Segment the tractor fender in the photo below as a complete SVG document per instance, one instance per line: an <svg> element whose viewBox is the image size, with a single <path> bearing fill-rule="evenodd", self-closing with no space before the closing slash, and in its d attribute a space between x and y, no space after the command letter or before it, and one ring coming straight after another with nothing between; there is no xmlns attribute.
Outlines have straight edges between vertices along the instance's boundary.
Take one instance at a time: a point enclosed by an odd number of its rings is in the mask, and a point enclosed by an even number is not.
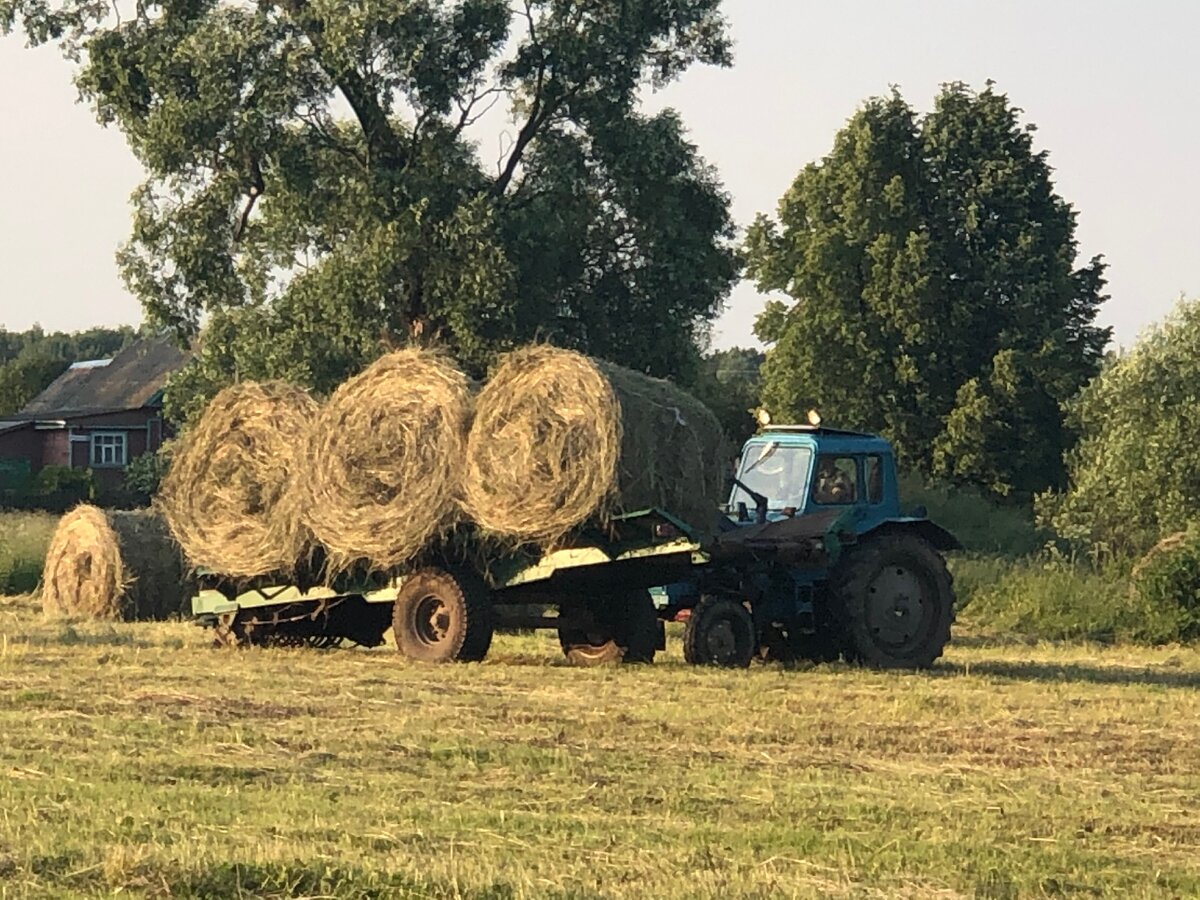
<svg viewBox="0 0 1200 900"><path fill-rule="evenodd" d="M949 531L927 518L901 517L884 520L875 528L860 537L886 532L897 533L915 533L940 552L960 551L964 549L962 543Z"/></svg>

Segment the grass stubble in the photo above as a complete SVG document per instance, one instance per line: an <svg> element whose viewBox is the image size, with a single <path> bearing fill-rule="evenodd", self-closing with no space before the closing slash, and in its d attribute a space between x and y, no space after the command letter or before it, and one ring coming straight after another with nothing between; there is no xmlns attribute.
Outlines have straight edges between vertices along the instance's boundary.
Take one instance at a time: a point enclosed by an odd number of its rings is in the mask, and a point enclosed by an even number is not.
<svg viewBox="0 0 1200 900"><path fill-rule="evenodd" d="M997 643L968 635L928 674L877 673L840 666L724 672L685 667L674 639L666 658L650 667L575 670L560 664L550 636L500 636L485 664L431 668L404 662L392 651L212 650L205 633L185 623L135 624L42 621L31 599L0 600L0 897L441 897L445 898L819 896L865 897L1200 896L1200 748L1200 650Z"/></svg>

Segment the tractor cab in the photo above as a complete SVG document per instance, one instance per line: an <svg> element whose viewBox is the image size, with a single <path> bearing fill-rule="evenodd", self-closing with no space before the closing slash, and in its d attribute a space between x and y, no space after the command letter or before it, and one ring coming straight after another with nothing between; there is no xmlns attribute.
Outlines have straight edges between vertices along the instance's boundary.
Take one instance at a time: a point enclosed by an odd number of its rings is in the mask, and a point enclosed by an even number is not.
<svg viewBox="0 0 1200 900"><path fill-rule="evenodd" d="M848 511L858 533L864 532L901 516L894 456L890 443L878 436L815 426L768 426L744 445L725 513L735 525L748 525L834 510Z"/></svg>

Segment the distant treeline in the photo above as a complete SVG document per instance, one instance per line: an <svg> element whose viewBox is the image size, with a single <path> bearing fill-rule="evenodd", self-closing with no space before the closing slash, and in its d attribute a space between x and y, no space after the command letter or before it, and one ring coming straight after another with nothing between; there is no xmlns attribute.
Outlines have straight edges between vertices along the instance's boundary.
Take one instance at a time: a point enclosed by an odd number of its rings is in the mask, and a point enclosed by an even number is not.
<svg viewBox="0 0 1200 900"><path fill-rule="evenodd" d="M136 330L128 326L116 328L95 328L74 333L56 332L46 333L38 325L21 333L0 328L0 416L13 414L21 409L73 363L78 360L108 358L132 341L136 335Z"/></svg>

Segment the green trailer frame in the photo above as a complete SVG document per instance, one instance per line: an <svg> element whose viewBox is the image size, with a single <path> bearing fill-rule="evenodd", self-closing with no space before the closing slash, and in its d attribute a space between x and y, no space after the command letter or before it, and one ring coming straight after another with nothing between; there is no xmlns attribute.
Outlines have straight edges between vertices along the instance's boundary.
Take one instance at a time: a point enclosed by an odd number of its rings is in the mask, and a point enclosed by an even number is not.
<svg viewBox="0 0 1200 900"><path fill-rule="evenodd" d="M660 509L645 509L613 517L602 529L594 528L575 535L570 545L548 552L521 550L490 556L477 550L463 551L464 542L450 540L404 570L341 579L333 585L305 585L262 579L240 585L201 571L201 589L192 597L192 611L197 624L213 627L219 644L306 645L326 647L348 642L377 647L389 625L396 631L403 617L397 604L410 604L405 594L435 571L458 587L428 605L430 617L449 617L451 624L440 630L454 632L472 605L487 604L486 617L475 612L476 625L488 633L474 638L474 645L490 643L490 632L497 627L556 629L568 656L579 661L602 661L626 652L619 639L628 619L642 623L642 642L647 623L656 629L654 651L662 644L662 631L648 588L689 577L694 568L709 563L698 535L688 524ZM462 647L435 647L438 627L426 628L426 641L412 649L420 658L464 659ZM550 607L557 615L529 613L529 607Z"/></svg>

